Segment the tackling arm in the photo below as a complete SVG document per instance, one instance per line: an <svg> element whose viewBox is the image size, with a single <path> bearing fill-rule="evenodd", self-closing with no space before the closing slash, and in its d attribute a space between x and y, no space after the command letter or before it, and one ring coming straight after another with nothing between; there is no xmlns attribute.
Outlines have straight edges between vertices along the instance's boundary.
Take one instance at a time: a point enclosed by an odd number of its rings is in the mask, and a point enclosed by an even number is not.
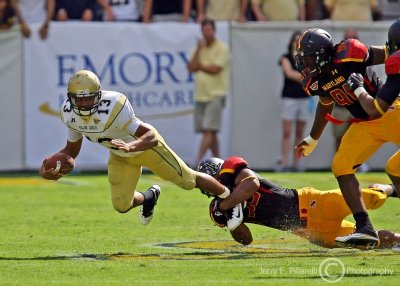
<svg viewBox="0 0 400 286"><path fill-rule="evenodd" d="M386 48L385 46L371 46L369 49L372 54L372 60L371 65L376 65L383 64L385 61L387 57Z"/></svg>
<svg viewBox="0 0 400 286"><path fill-rule="evenodd" d="M385 83L378 91L375 99L365 90L364 85L364 77L360 74L352 73L347 80L347 84L357 97L360 103L364 110L368 113L369 117L373 119L378 118L384 115L391 105L397 98L400 92L400 87L398 84L398 80L400 79L400 75L388 75Z"/></svg>
<svg viewBox="0 0 400 286"><path fill-rule="evenodd" d="M250 198L258 189L260 185L259 181L256 175L251 169L246 168L241 170L235 180L235 184L236 186L233 192L219 204L219 208L222 212L232 208L238 204Z"/></svg>

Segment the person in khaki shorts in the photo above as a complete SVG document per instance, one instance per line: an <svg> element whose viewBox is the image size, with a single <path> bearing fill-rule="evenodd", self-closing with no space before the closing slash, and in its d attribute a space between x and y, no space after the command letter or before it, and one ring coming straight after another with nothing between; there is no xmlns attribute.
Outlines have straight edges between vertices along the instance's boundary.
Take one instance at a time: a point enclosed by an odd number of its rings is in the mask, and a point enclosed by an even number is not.
<svg viewBox="0 0 400 286"><path fill-rule="evenodd" d="M195 131L203 134L201 141L196 161L196 167L203 158L208 150L210 149L214 157L219 157L219 141L217 135L220 129L222 112L225 105L225 101L228 90L229 66L229 61L230 53L227 45L215 37L215 21L208 19L204 19L201 24L203 38L199 40L187 66L189 72L195 73Z"/></svg>
<svg viewBox="0 0 400 286"><path fill-rule="evenodd" d="M206 18L212 19L216 21L233 21L235 20L242 23L247 21L246 16L246 12L249 4L249 0L231 0L227 1L215 0L196 0L196 4L198 12L196 21L200 22Z"/></svg>
<svg viewBox="0 0 400 286"><path fill-rule="evenodd" d="M305 0L251 0L251 8L255 17L256 21L294 21L298 20L303 21L305 20Z"/></svg>

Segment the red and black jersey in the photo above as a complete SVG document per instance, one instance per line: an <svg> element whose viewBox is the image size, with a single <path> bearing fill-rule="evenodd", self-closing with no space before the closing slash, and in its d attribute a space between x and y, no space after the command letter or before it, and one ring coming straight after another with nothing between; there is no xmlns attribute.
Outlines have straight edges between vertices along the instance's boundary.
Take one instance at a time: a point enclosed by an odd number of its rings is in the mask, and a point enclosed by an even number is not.
<svg viewBox="0 0 400 286"><path fill-rule="evenodd" d="M300 226L299 207L297 191L294 189L289 189L275 184L257 175L260 182L260 186L257 192L253 194L253 196L247 200L247 205L244 209L244 222L259 224L282 230L292 230L296 229ZM250 168L245 160L239 157L230 157L224 161L217 179L230 189L234 190L236 176L245 168Z"/></svg>
<svg viewBox="0 0 400 286"><path fill-rule="evenodd" d="M400 93L400 49L389 56L385 63L385 70L387 77L386 81L381 88L380 88L376 97L380 98L390 105L396 100Z"/></svg>
<svg viewBox="0 0 400 286"><path fill-rule="evenodd" d="M348 109L352 115L356 118L365 120L369 117L366 111L362 107L356 96L349 88L346 83L347 78L353 73L359 73L364 75L364 86L370 95L375 97L381 83L375 73L371 70L367 72L367 67L372 64L372 57L371 52L366 46L356 39L349 39L336 44L334 50L333 59L329 71L325 71L319 74L304 79L302 84L304 89L309 95L314 96L327 97L332 99L337 104Z"/></svg>

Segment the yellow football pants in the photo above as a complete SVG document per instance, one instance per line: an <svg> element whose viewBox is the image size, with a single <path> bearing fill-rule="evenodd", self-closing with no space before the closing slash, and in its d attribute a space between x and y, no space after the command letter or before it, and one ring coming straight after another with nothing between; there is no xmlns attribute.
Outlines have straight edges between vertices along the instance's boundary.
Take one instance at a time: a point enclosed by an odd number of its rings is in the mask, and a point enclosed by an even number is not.
<svg viewBox="0 0 400 286"><path fill-rule="evenodd" d="M352 213L347 205L339 189L327 191L320 191L313 188L304 188L298 190L299 198L299 210L301 220L305 222L306 226L295 231L294 233L308 239L312 242L327 247L335 247L335 238L339 236L344 236L352 233L355 229L355 224L343 219ZM387 195L379 189L368 188L362 190L362 194L365 205L367 209L376 209L382 206L387 199Z"/></svg>
<svg viewBox="0 0 400 286"><path fill-rule="evenodd" d="M110 152L108 164L108 178L111 188L111 194L113 207L118 211L123 212L129 210L142 171L142 167L146 167L156 175L165 180L169 181L182 188L188 190L195 189L195 172L185 164L181 158L172 151L158 132L154 129L159 142L158 145L133 157L122 157Z"/></svg>
<svg viewBox="0 0 400 286"><path fill-rule="evenodd" d="M356 170L356 166L361 165L379 149L381 145L387 142L391 142L400 145L400 134L399 130L400 122L400 100L397 99L389 111L384 114L381 118L374 120L355 123L352 124L343 137L340 146L333 159L332 164L332 170L335 176L336 177L349 174L354 174ZM400 176L400 150L387 161L386 172L394 176Z"/></svg>

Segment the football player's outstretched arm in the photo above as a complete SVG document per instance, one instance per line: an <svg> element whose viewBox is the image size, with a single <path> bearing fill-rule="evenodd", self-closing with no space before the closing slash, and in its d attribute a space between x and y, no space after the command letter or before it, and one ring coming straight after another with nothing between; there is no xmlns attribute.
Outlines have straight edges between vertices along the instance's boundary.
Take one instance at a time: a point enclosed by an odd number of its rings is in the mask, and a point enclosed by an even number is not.
<svg viewBox="0 0 400 286"><path fill-rule="evenodd" d="M75 159L78 155L80 151L82 143L82 138L75 142L69 141L68 140L65 147L56 153L64 153L69 155L70 156ZM42 163L41 167L39 171L39 175L43 178L49 180L57 180L63 176L64 174L60 172L55 173L53 168L46 170L45 165L46 158Z"/></svg>
<svg viewBox="0 0 400 286"><path fill-rule="evenodd" d="M347 80L347 84L357 97L361 104L364 109L372 119L378 118L385 114L391 105L397 98L400 91L400 87L398 84L399 78L400 80L400 75L388 75L386 81L378 91L375 99L365 90L364 85L364 79L362 75L356 73L352 73Z"/></svg>
<svg viewBox="0 0 400 286"><path fill-rule="evenodd" d="M317 107L316 111L313 125L309 136L303 139L300 143L295 146L296 157L299 158L310 155L314 149L317 145L318 141L324 130L328 122L326 118L325 119L326 114L331 114L334 104L332 100L320 97Z"/></svg>
<svg viewBox="0 0 400 286"><path fill-rule="evenodd" d="M242 223L234 230L230 231L231 234L235 241L244 245L246 245L250 244L253 240L251 232L247 226L243 223Z"/></svg>
<svg viewBox="0 0 400 286"><path fill-rule="evenodd" d="M220 211L225 211L232 208L238 204L243 202L250 198L258 189L260 185L258 178L255 174L251 169L246 168L241 170L235 180L235 184L236 186L233 192L219 204Z"/></svg>

